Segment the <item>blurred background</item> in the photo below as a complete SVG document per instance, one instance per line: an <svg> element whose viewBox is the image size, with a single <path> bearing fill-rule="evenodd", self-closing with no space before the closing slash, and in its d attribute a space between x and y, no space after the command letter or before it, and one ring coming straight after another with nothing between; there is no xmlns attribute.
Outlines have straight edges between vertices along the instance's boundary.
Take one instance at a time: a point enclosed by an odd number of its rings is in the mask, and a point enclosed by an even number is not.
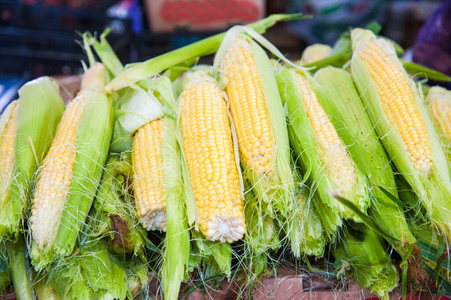
<svg viewBox="0 0 451 300"><path fill-rule="evenodd" d="M0 0L0 112L2 108L2 97L14 97L16 88L26 81L44 75L51 75L63 80L68 76L82 73L80 60L86 59L82 49L75 41L80 39L78 33L88 30L99 34L107 27L112 28L108 39L123 63L141 61L182 46L227 29L234 24L244 24L252 22L274 13L299 12L313 15L314 19L288 23L281 23L270 29L265 36L272 42L290 59L295 60L301 58L302 50L308 45L314 43L322 43L333 45L343 31L355 26L365 26L375 20L382 25L381 34L393 39L405 49L413 49L420 30L428 18L439 6L451 1L420 0L416 1L358 0L280 0L276 1L264 0L124 0L120 1L108 0L19 0L11 1ZM206 63L213 58L209 57L204 59ZM407 55L412 55L412 51L407 51Z"/></svg>

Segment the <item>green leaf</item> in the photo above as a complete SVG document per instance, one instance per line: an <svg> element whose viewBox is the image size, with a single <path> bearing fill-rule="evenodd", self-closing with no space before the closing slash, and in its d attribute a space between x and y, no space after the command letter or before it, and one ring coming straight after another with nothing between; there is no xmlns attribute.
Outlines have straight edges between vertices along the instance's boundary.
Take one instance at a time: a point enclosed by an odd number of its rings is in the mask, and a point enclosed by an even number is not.
<svg viewBox="0 0 451 300"><path fill-rule="evenodd" d="M404 67L408 73L416 76L423 77L427 78L427 79L446 82L450 82L451 81L451 77L438 71L416 63L406 61L402 59L400 59Z"/></svg>

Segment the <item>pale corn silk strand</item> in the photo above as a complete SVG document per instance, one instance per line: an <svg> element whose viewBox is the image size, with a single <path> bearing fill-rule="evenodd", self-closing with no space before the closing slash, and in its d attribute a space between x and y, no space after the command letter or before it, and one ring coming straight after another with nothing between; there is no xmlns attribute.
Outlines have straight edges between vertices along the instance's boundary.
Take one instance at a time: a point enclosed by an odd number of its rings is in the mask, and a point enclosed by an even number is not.
<svg viewBox="0 0 451 300"><path fill-rule="evenodd" d="M159 230L166 231L166 204L164 183L163 164L161 149L163 142L164 130L163 119L159 118L148 123L138 129L133 138L132 160L134 175L135 204L138 218L143 225L147 230Z"/></svg>
<svg viewBox="0 0 451 300"><path fill-rule="evenodd" d="M230 124L227 109L227 104L219 88L215 84L208 82L195 82L186 86L181 96L181 122L184 151L200 219L200 229L209 241L232 242L242 238L245 231L244 210L244 205L241 194L239 176L237 168Z"/></svg>
<svg viewBox="0 0 451 300"><path fill-rule="evenodd" d="M55 238L69 192L69 188L72 178L76 155L76 134L86 101L86 97L82 95L75 98L68 106L58 126L56 136L39 172L36 190L33 197L30 221L33 238L39 247L43 247L47 244L52 243Z"/></svg>
<svg viewBox="0 0 451 300"><path fill-rule="evenodd" d="M299 83L302 95L302 99L309 119L316 138L315 141L317 150L320 152L320 156L323 163L325 171L335 190L341 195L348 195L357 184L357 176L352 159L349 155L343 142L339 137L335 128L326 113L324 109L320 104L317 97L309 84L307 79L299 74L295 74Z"/></svg>
<svg viewBox="0 0 451 300"><path fill-rule="evenodd" d="M266 105L255 61L249 43L242 41L231 47L229 51L225 55L222 68L224 77L228 79L228 84L226 88L232 114L238 137L240 150L244 163L253 170L262 175L269 172L273 172L272 164L274 160L275 150L275 139L269 114Z"/></svg>
<svg viewBox="0 0 451 300"><path fill-rule="evenodd" d="M409 83L408 78L401 68L393 61L376 38L365 43L359 51L359 55L374 80L377 89L381 99L383 108L388 119L395 128L401 137L406 148L410 159L416 170L426 174L431 170L432 164L432 160L431 145L427 134L425 125L422 119Z"/></svg>
<svg viewBox="0 0 451 300"><path fill-rule="evenodd" d="M17 130L16 122L17 108L17 101L13 103L14 107L7 123L4 131L0 139L1 144L0 145L0 200L2 200L7 191L7 190L10 185L12 177L15 159L15 142Z"/></svg>

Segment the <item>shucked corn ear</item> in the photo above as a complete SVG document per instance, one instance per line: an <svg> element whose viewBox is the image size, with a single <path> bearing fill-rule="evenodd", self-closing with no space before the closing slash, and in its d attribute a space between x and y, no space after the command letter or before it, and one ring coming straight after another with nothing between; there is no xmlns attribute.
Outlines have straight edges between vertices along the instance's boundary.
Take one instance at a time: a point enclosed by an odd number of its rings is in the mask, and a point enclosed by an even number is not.
<svg viewBox="0 0 451 300"><path fill-rule="evenodd" d="M138 129L133 138L132 159L134 174L133 183L134 181L135 201L137 215L144 227L148 230L159 230L166 231L166 207L162 157L161 150L164 132L163 119L159 118L148 123Z"/></svg>
<svg viewBox="0 0 451 300"><path fill-rule="evenodd" d="M322 99L328 97L318 83L307 73L301 74L292 69L284 68L276 75L282 100L287 104L290 136L292 146L304 172L308 176L307 180L312 186L312 191L316 192L318 197L314 202L327 234L333 235L342 224L341 218L350 218L359 221L357 216L334 199L328 194L327 190L332 190L353 202L362 212L366 212L369 202L369 196L366 190L362 173L358 169L323 107L327 100Z"/></svg>
<svg viewBox="0 0 451 300"><path fill-rule="evenodd" d="M377 38L371 31L358 28L353 30L351 34L353 53L351 64L352 74L376 131L397 171L405 178L417 194L427 213L432 225L436 227L450 238L451 218L451 183L448 164L438 137L423 105L423 96L414 83L408 76L397 56L392 45L384 39Z"/></svg>
<svg viewBox="0 0 451 300"><path fill-rule="evenodd" d="M1 116L0 125L0 239L7 239L17 235L23 223L23 212L28 205L27 200L30 194L33 183L33 174L46 154L54 135L55 131L64 109L64 103L60 95L58 84L46 76L26 83L19 91L20 100L12 102Z"/></svg>
<svg viewBox="0 0 451 300"><path fill-rule="evenodd" d="M215 81L203 71L186 74L183 91L180 97L180 123L182 135L184 152L189 174L189 178L192 188L199 216L199 225L201 231L209 241L232 242L241 238L245 232L245 228L243 196L240 186L240 179L228 111L228 106L221 91Z"/></svg>
<svg viewBox="0 0 451 300"><path fill-rule="evenodd" d="M273 70L266 54L261 47L248 36L230 29L215 58L215 66L220 69L221 77L221 85L228 97L234 126L236 129L239 151L245 178L251 182L257 198L268 203L268 213L272 215L277 211L286 216L292 208L295 198L293 173L290 164L290 152L288 135L283 107L278 92Z"/></svg>
<svg viewBox="0 0 451 300"><path fill-rule="evenodd" d="M145 179L145 172L152 172L151 168L161 156L161 166L156 166L161 186L149 186L164 192L164 202L168 204L164 209L164 218L160 212L159 219L166 222L156 222L161 225L165 224L166 234L161 275L164 295L166 299L177 299L179 293L181 281L185 279L190 256L190 236L187 223L186 208L182 192L181 163L180 151L176 136L177 120L175 101L170 80L166 76L156 78L140 81L138 85L131 86L119 101L118 110L123 108L125 112L115 122L114 136L111 147L113 151L122 151L126 149L130 141L134 146L132 162L135 174L142 174L141 180ZM122 65L105 38L102 34L100 43L94 41L94 47L97 53L111 73L117 76L123 69ZM152 215L155 203L142 201L146 199L138 199L138 193L145 197L146 193L153 194L148 190L142 190L140 186L149 187L148 183L143 184L134 181L135 195L135 204L140 203L140 208L144 215L141 219L143 224L156 224L144 213L148 212ZM153 122L158 123L162 122L162 132L156 132L160 140L158 144L150 142L142 149L138 149L142 136L138 136L141 126L147 126L143 131L149 131ZM155 148L155 154L142 152L149 148ZM152 157L152 161L137 161L144 157ZM137 164L144 168L138 171ZM142 281L148 276L140 276ZM147 274L145 266L143 271ZM143 155L137 155L139 151ZM133 284L134 280L128 284Z"/></svg>
<svg viewBox="0 0 451 300"><path fill-rule="evenodd" d="M110 142L114 117L114 112L111 99L105 95L103 90L105 73L104 68L100 63L89 69L83 77L82 88L79 94L68 106L58 127L56 136L39 172L37 183L32 200L31 216L29 220L33 242L31 254L32 262L39 270L59 257L68 255L72 252L80 229L85 220L91 206L102 173Z"/></svg>
<svg viewBox="0 0 451 300"><path fill-rule="evenodd" d="M402 209L379 188L381 187L390 192L394 197L398 198L398 192L393 172L386 153L376 133L358 93L350 73L342 69L331 67L325 67L315 73L315 78L322 86L329 97L323 98L325 105L323 106L328 114L333 116L332 121L339 135L345 144L356 165L367 177L368 189L372 195L372 201L367 213L374 218L379 227L401 242L400 245L391 245L403 254L407 249L409 245L414 244L415 240L406 222Z"/></svg>

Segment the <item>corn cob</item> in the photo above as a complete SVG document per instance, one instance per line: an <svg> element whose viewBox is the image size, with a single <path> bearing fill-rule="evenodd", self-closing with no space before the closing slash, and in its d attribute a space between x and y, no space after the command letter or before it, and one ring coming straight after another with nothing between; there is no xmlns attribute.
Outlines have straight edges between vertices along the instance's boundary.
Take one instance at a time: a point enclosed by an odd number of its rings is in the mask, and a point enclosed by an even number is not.
<svg viewBox="0 0 451 300"><path fill-rule="evenodd" d="M233 122L236 129L239 150L245 178L250 181L258 199L268 203L268 213L273 217L276 211L286 216L292 208L296 199L294 189L294 179L290 163L290 153L287 129L283 108L277 90L277 86L272 68L267 55L259 45L248 37L242 34L235 35L232 30L215 57L215 64L221 71L221 82L229 100Z"/></svg>
<svg viewBox="0 0 451 300"><path fill-rule="evenodd" d="M329 46L324 44L314 44L305 48L302 54L301 60L299 62L300 65L307 65L323 59L331 55L333 49Z"/></svg>
<svg viewBox="0 0 451 300"><path fill-rule="evenodd" d="M369 202L369 196L366 190L362 173L357 168L349 153L330 120L323 107L325 100L322 99L328 97L320 85L308 74L303 75L287 68L280 70L276 77L279 85L279 89L282 99L287 104L290 136L292 146L304 172L310 176L306 179L312 184L312 191L318 195L314 202L326 232L329 236L334 235L338 227L342 225L341 218L352 219L360 223L360 219L356 215L330 197L326 190L333 190L352 201L362 212L366 212Z"/></svg>
<svg viewBox="0 0 451 300"><path fill-rule="evenodd" d="M374 218L379 227L400 241L400 245L392 245L402 255L416 241L408 227L402 209L379 188L381 187L390 192L394 197L398 198L398 193L394 175L387 156L361 101L350 73L344 70L331 67L321 68L315 75L315 78L323 87L329 97L323 98L325 105L323 106L328 114L333 116L333 124L359 169L367 176L368 189L372 195L372 201L368 211L370 216Z"/></svg>
<svg viewBox="0 0 451 300"><path fill-rule="evenodd" d="M56 136L39 172L36 189L33 196L30 223L31 232L33 237L33 245L31 253L32 262L38 270L50 263L59 257L69 255L73 250L78 234L90 208L102 173L102 167L105 162L112 133L112 123L114 115L111 99L106 96L102 90L104 83L104 68L100 63L88 69L83 79L82 87L90 86L83 89L79 94L69 105L58 128Z"/></svg>
<svg viewBox="0 0 451 300"><path fill-rule="evenodd" d="M159 230L166 231L166 216L165 211L166 207L163 172L163 164L161 150L163 139L163 120L162 118L152 121L138 129L133 138L132 162L134 173L134 179L135 203L137 211L137 215L144 227L148 230Z"/></svg>
<svg viewBox="0 0 451 300"><path fill-rule="evenodd" d="M227 109L227 104L219 88L204 72L199 71L192 74L188 74L184 89L180 97L180 119L183 139L184 153L200 219L199 225L202 232L209 241L232 242L241 238L245 231L244 210L237 164L235 157L232 135Z"/></svg>
<svg viewBox="0 0 451 300"><path fill-rule="evenodd" d="M398 171L415 191L424 207L431 222L436 227L450 238L451 214L451 182L446 158L438 137L423 105L422 96L413 82L408 76L401 63L397 57L392 45L385 40L376 38L371 31L360 29L354 29L351 34L353 53L351 64L352 73L357 86L362 96L362 100L367 107L370 118L386 150L388 155Z"/></svg>
<svg viewBox="0 0 451 300"><path fill-rule="evenodd" d="M23 222L23 213L28 205L27 201L33 185L33 174L41 161L46 154L61 116L64 109L64 103L60 95L58 85L48 77L42 77L25 84L19 91L20 100L13 102L4 113L0 122L0 130L4 131L0 137L0 198L1 202L0 219L0 239L16 237Z"/></svg>

